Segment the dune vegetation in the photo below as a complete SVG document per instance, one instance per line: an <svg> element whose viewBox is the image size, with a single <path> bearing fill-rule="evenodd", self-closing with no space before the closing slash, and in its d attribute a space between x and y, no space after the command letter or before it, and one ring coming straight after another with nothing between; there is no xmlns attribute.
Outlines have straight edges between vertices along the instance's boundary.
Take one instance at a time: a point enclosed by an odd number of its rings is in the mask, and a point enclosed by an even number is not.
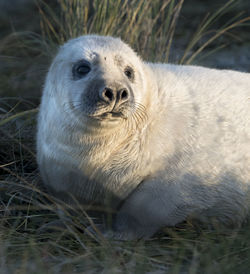
<svg viewBox="0 0 250 274"><path fill-rule="evenodd" d="M85 228L93 225L94 220L90 218L82 207L73 208L50 196L42 186L36 161L35 139L36 135L36 119L43 82L50 62L59 46L69 39L84 34L95 33L105 35L119 36L133 47L144 60L159 62L175 62L181 64L196 64L206 57L234 42L244 41L250 30L250 18L242 11L238 12L239 0L228 0L212 11L208 5L206 13L197 25L181 30L184 24L182 15L183 5L191 0L123 0L74 0L46 1L38 0L36 4L36 15L39 27L37 31L18 30L4 35L0 42L0 217L0 273L155 273L249 273L250 265L250 223L246 221L240 228L222 228L212 229L188 222L173 228L165 228L151 239L128 242L121 242L103 238L99 231L94 234ZM66 217L65 227L46 227L47 223L56 223L62 216ZM175 52L180 40L185 46Z"/></svg>

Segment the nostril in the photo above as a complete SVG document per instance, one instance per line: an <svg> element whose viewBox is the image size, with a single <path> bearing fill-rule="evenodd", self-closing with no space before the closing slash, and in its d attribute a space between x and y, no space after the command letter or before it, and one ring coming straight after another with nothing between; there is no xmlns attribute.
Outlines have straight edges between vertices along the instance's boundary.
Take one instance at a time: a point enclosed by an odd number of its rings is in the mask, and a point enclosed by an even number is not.
<svg viewBox="0 0 250 274"><path fill-rule="evenodd" d="M103 89L100 95L100 98L105 101L105 102L109 104L113 102L113 101L117 101L118 104L125 102L128 100L129 96L130 95L128 90L125 88L121 89L117 91L107 87Z"/></svg>
<svg viewBox="0 0 250 274"><path fill-rule="evenodd" d="M120 92L120 99L123 101L127 99L128 99L129 95L128 90L126 89L122 89Z"/></svg>
<svg viewBox="0 0 250 274"><path fill-rule="evenodd" d="M103 98L107 101L112 101L114 98L113 90L109 88L105 88L103 92Z"/></svg>
<svg viewBox="0 0 250 274"><path fill-rule="evenodd" d="M128 98L128 93L126 89L124 89L123 91L122 89L121 98L124 99Z"/></svg>

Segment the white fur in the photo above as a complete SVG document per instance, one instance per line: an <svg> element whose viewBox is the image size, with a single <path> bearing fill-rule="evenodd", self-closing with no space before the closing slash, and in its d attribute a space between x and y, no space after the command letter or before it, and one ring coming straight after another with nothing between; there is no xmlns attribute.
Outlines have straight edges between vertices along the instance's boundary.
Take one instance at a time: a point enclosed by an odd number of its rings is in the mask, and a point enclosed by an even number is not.
<svg viewBox="0 0 250 274"><path fill-rule="evenodd" d="M121 200L125 201L118 214L114 228L115 235L121 238L130 239L150 236L162 227L179 223L189 217L194 217L204 221L209 221L210 217L226 224L234 223L239 224L248 214L250 203L250 74L226 70L217 70L194 66L143 63L129 47L116 37L83 36L69 41L60 50L52 64L47 77L43 94L39 118L37 141L38 161L44 182L57 192L70 193L80 200L95 201L105 203L106 196L111 197L115 208ZM147 113L147 119L142 119L139 124L127 118L95 123L79 111L74 111L74 102L78 102L91 75L82 80L76 81L72 80L71 73L72 64L83 57L93 63L97 55L104 58L99 65L100 70L109 83L114 81L131 86L137 102L145 106ZM115 54L121 55L126 62L136 68L135 83L129 83L114 62Z"/></svg>

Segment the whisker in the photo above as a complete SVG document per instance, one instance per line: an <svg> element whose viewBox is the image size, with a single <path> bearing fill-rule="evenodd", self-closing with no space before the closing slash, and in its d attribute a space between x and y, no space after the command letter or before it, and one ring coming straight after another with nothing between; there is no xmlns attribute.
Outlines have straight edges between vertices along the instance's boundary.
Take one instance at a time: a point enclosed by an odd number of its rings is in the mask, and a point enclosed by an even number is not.
<svg viewBox="0 0 250 274"><path fill-rule="evenodd" d="M126 119L126 121L125 125L128 131L135 130L139 128L142 128L145 123L148 119L148 115L146 109L146 107L142 104L138 102L134 102L134 103L129 109L130 115L130 119ZM76 100L73 100L66 102L63 104L63 108L65 112L73 114L77 116L81 115L83 105L82 101ZM85 110L88 114L88 111L91 112L91 110L85 109ZM71 129L73 130L73 126Z"/></svg>
<svg viewBox="0 0 250 274"><path fill-rule="evenodd" d="M128 120L126 124L126 127L129 129L127 130L131 130L139 128L147 121L148 117L145 106L140 103L136 102L135 102L131 108L131 120ZM131 122L132 120L132 124Z"/></svg>

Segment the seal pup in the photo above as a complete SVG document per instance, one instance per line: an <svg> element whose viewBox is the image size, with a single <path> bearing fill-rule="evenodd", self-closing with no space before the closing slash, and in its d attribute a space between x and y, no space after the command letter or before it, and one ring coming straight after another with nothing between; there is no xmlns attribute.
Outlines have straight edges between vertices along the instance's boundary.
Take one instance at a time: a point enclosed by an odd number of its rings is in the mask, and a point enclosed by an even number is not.
<svg viewBox="0 0 250 274"><path fill-rule="evenodd" d="M109 205L117 211L112 230L113 237L123 239L148 238L165 226L173 226L189 218L196 218L204 222L214 221L228 225L239 225L249 212L250 166L250 74L235 71L210 69L197 66L186 66L143 62L132 49L118 38L90 35L86 35L69 41L61 47L48 72L43 92L38 122L37 147L37 158L44 183L56 194L64 198L71 196L83 203L95 203L105 206Z"/></svg>

